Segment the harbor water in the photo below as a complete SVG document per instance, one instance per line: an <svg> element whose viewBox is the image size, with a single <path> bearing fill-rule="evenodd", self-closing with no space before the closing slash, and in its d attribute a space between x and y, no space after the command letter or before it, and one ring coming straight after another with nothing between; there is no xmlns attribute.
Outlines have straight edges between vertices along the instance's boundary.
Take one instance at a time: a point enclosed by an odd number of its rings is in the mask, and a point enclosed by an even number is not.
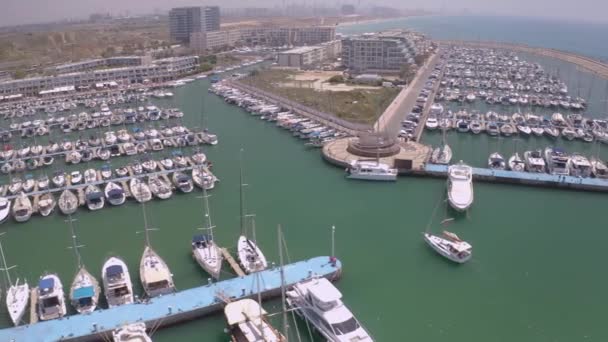
<svg viewBox="0 0 608 342"><path fill-rule="evenodd" d="M221 180L210 193L211 212L217 243L233 249L239 234L239 151L243 148L247 211L256 214L256 238L270 260L278 263L277 224L283 225L290 261L331 253L331 225L336 225L336 252L343 264L342 278L337 284L349 306L378 341L607 341L608 333L604 327L608 275L604 271L603 252L608 233L600 223L606 200L605 194L475 183L475 202L467 215L459 215L449 210L445 198L445 180L404 177L390 184L351 181L344 178L344 171L324 162L318 150L305 147L301 141L270 123L262 121L208 93L209 81L201 80L175 90L175 101L185 113L184 122L187 126L200 126L200 108L202 95L207 126L219 137L219 145L202 148L214 165L213 172ZM57 272L67 290L76 271L76 262L70 249L70 233L62 215L55 214L48 218L33 217L28 223L5 222L0 228L9 264L19 264L16 273L33 284L44 271ZM130 268L136 291L141 294L137 269L144 244L142 210L133 200L124 205L93 212L81 208L75 216L79 241L86 246L80 251L89 270L99 278L103 261L112 254L122 256ZM207 283L208 277L190 256L190 240L202 223L202 201L193 194L176 194L168 201L154 200L146 204L150 226L160 230L151 232L151 244L170 266L178 290ZM440 222L449 216L455 219L448 228L473 244L473 259L465 265L452 265L437 255L424 244L421 233L427 230L442 231ZM152 336L155 342L228 341L223 316L219 314L158 331ZM481 166L494 145L502 144L507 153L513 140L491 140L486 137L455 133L449 137L456 157ZM480 28L471 26L461 39L476 39ZM564 143L569 150L583 152L592 145ZM263 304L269 312L277 312L281 306L277 300ZM381 29L384 23L360 25L363 32ZM0 324L9 326L8 314L3 306L0 310ZM305 341L310 340L305 326L298 320ZM446 18L427 18L427 27ZM423 139L438 140L438 135L425 134ZM125 158L116 158L111 165L126 163ZM271 319L279 326L279 315ZM319 336L313 334L313 341L322 341ZM156 103L169 105L168 99Z"/></svg>

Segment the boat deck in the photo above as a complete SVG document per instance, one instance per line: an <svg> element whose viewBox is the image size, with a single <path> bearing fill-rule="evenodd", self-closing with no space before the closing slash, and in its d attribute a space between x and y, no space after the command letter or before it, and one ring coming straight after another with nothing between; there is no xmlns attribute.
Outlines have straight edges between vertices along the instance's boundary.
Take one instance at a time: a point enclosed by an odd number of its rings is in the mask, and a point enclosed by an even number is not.
<svg viewBox="0 0 608 342"><path fill-rule="evenodd" d="M588 178L555 175L544 173L535 173L500 170L473 167L473 179L491 182L497 182L530 185L562 188L578 190L595 191L608 191L608 179ZM423 172L416 174L424 174L432 176L447 177L447 165L426 164Z"/></svg>
<svg viewBox="0 0 608 342"><path fill-rule="evenodd" d="M222 309L224 304L220 297L238 300L247 297L254 297L257 293L257 282L254 278L259 275L262 293L265 298L280 295L281 283L281 273L279 267L254 274L222 281L199 287L185 290L169 295L154 298L142 303L121 306L110 309L98 310L86 315L75 315L63 318L0 330L0 341L28 342L65 341L90 341L111 339L111 331L124 325L143 321L148 327L157 326L161 327L202 316ZM338 260L332 265L328 256L321 256L284 266L285 285L289 286L315 275L322 276L334 280L339 277L342 266Z"/></svg>

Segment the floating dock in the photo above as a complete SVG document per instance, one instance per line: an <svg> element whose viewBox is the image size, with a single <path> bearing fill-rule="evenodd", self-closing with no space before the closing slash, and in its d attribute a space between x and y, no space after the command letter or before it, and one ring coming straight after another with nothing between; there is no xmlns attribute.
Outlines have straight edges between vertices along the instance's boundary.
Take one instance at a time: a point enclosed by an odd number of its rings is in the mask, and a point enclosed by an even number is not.
<svg viewBox="0 0 608 342"><path fill-rule="evenodd" d="M142 303L121 306L110 309L97 310L90 314L68 316L64 318L0 330L0 341L23 342L92 341L111 340L111 332L115 329L130 323L144 322L148 328L163 327L203 316L221 310L224 305L223 299L237 300L257 296L259 283L263 298L281 295L281 269L278 267L253 274L182 291L169 295L154 298ZM341 273L342 266L339 260L331 264L329 256L322 256L283 266L285 286L290 286L314 276L321 276L336 281ZM260 281L255 280L259 275Z"/></svg>
<svg viewBox="0 0 608 342"><path fill-rule="evenodd" d="M591 191L608 192L608 179L588 178L555 175L543 173L535 173L500 170L473 167L473 179L476 180L497 183L506 183L569 189L587 191ZM423 171L412 172L412 174L433 176L447 178L448 165L426 164Z"/></svg>

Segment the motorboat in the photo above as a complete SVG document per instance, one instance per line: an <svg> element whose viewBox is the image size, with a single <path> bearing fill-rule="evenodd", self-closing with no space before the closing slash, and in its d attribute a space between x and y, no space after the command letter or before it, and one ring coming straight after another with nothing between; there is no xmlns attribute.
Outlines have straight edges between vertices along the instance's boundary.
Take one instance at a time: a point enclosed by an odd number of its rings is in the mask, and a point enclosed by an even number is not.
<svg viewBox="0 0 608 342"><path fill-rule="evenodd" d="M43 175L42 176L38 178L37 183L38 187L38 191L48 190L49 186L50 181L48 177L49 176Z"/></svg>
<svg viewBox="0 0 608 342"><path fill-rule="evenodd" d="M476 120L470 122L470 129L473 134L480 134L483 130L483 126L481 122Z"/></svg>
<svg viewBox="0 0 608 342"><path fill-rule="evenodd" d="M299 282L286 292L286 298L288 306L305 319L326 339L333 342L347 342L351 341L366 342L373 342L372 337L342 301L342 295L338 289L328 280L322 277L316 277Z"/></svg>
<svg viewBox="0 0 608 342"><path fill-rule="evenodd" d="M504 125L500 126L500 132L505 136L510 136L516 133L516 129L510 124L502 124Z"/></svg>
<svg viewBox="0 0 608 342"><path fill-rule="evenodd" d="M608 169L607 165L603 161L598 158L594 157L590 157L590 161L592 168L592 173L595 178L600 178L604 179L608 178Z"/></svg>
<svg viewBox="0 0 608 342"><path fill-rule="evenodd" d="M266 317L267 313L258 302L249 298L239 300L230 302L224 307L224 314L228 325L228 329L231 337L231 341L236 342L286 342L287 340L280 332L271 325Z"/></svg>
<svg viewBox="0 0 608 342"><path fill-rule="evenodd" d="M121 186L114 182L108 182L105 186L104 191L105 197L108 202L112 205L116 206L124 204L126 200L125 192Z"/></svg>
<svg viewBox="0 0 608 342"><path fill-rule="evenodd" d="M577 136L575 130L568 128L564 128L561 133L564 138L570 141L574 140Z"/></svg>
<svg viewBox="0 0 608 342"><path fill-rule="evenodd" d="M243 235L241 235L238 240L237 245L237 253L240 264L243 266L245 272L249 274L250 273L261 271L267 268L267 261L264 255L256 243L256 242L250 239Z"/></svg>
<svg viewBox="0 0 608 342"><path fill-rule="evenodd" d="M207 160L205 153L199 152L197 153L196 153L191 156L191 159L195 165L200 165L204 164Z"/></svg>
<svg viewBox="0 0 608 342"><path fill-rule="evenodd" d="M169 199L172 195L172 190L170 185L165 180L158 176L150 176L148 179L148 184L151 192L155 196L161 199Z"/></svg>
<svg viewBox="0 0 608 342"><path fill-rule="evenodd" d="M459 163L448 167L448 199L451 207L458 211L466 211L472 204L474 199L472 177L473 169L461 161Z"/></svg>
<svg viewBox="0 0 608 342"><path fill-rule="evenodd" d="M424 239L427 244L440 255L456 263L464 263L470 259L472 255L472 246L467 242L462 240L455 234L450 232L444 231L441 236L434 235L429 233L424 233Z"/></svg>
<svg viewBox="0 0 608 342"><path fill-rule="evenodd" d="M186 158L183 156L179 154L176 154L174 158L174 162L177 168L185 168L188 166L188 162Z"/></svg>
<svg viewBox="0 0 608 342"><path fill-rule="evenodd" d="M563 149L557 148L547 147L544 151L544 157L547 167L548 173L555 175L566 176L570 174L569 165L569 157Z"/></svg>
<svg viewBox="0 0 608 342"><path fill-rule="evenodd" d="M516 126L517 130L522 134L526 136L528 136L531 134L532 130L529 126L521 124L520 124Z"/></svg>
<svg viewBox="0 0 608 342"><path fill-rule="evenodd" d="M92 211L102 209L105 204L105 200L104 193L100 190L98 186L94 185L88 185L85 189L85 201L88 209Z"/></svg>
<svg viewBox="0 0 608 342"><path fill-rule="evenodd" d="M486 132L491 136L496 136L500 134L500 129L498 125L494 122L488 122L486 126Z"/></svg>
<svg viewBox="0 0 608 342"><path fill-rule="evenodd" d="M156 171L157 167L157 163L155 160L151 159L148 159L144 161L143 160L142 165L143 169L147 172L152 172Z"/></svg>
<svg viewBox="0 0 608 342"><path fill-rule="evenodd" d="M10 200L4 197L0 197L0 223L1 223L5 222L8 218L9 214L10 214L11 204Z"/></svg>
<svg viewBox="0 0 608 342"><path fill-rule="evenodd" d="M459 120L456 125L456 128L458 132L467 133L470 129L468 121L464 120Z"/></svg>
<svg viewBox="0 0 608 342"><path fill-rule="evenodd" d="M61 281L57 275L53 274L48 274L40 278L37 291L38 299L37 310L40 321L43 321L60 318L66 315L67 311L65 301L63 289Z"/></svg>
<svg viewBox="0 0 608 342"><path fill-rule="evenodd" d="M97 172L96 170L91 168L92 169L89 169L85 170L84 175L84 179L85 183L90 184L88 183L93 183L97 181Z"/></svg>
<svg viewBox="0 0 608 342"><path fill-rule="evenodd" d="M71 285L70 294L70 300L72 305L78 313L85 314L93 312L97 306L100 292L100 288L97 279L90 274L83 265L81 265Z"/></svg>
<svg viewBox="0 0 608 342"><path fill-rule="evenodd" d="M82 154L78 151L74 150L69 152L66 154L66 163L69 163L76 164L80 163L82 159Z"/></svg>
<svg viewBox="0 0 608 342"><path fill-rule="evenodd" d="M578 154L574 154L570 156L568 166L570 175L576 177L590 177L592 173L592 166L589 160L585 156Z"/></svg>
<svg viewBox="0 0 608 342"><path fill-rule="evenodd" d="M170 170L174 168L175 166L173 160L170 158L164 158L160 160L160 164L162 165L165 170Z"/></svg>
<svg viewBox="0 0 608 342"><path fill-rule="evenodd" d="M512 171L522 172L525 171L525 164L524 162L517 152L514 155L509 158L508 163L509 169Z"/></svg>
<svg viewBox="0 0 608 342"><path fill-rule="evenodd" d="M28 193L33 191L36 184L36 182L30 175L26 175L26 177L23 183L22 187L22 191Z"/></svg>
<svg viewBox="0 0 608 342"><path fill-rule="evenodd" d="M152 342L152 339L147 335L146 330L146 324L143 322L139 322L133 323L120 327L112 332L113 342Z"/></svg>
<svg viewBox="0 0 608 342"><path fill-rule="evenodd" d="M139 203L150 201L152 198L152 193L148 185L138 178L132 178L129 183L130 189L133 196Z"/></svg>
<svg viewBox="0 0 608 342"><path fill-rule="evenodd" d="M70 174L70 184L73 185L80 184L82 181L83 177L81 172L77 170L76 171L72 171Z"/></svg>
<svg viewBox="0 0 608 342"><path fill-rule="evenodd" d="M560 135L560 131L558 128L552 127L547 127L549 126L545 127L544 128L544 133L549 136L555 138L556 138Z"/></svg>
<svg viewBox="0 0 608 342"><path fill-rule="evenodd" d="M439 126L439 122L437 118L435 117L428 117L428 118L425 124L425 127L430 130L435 130Z"/></svg>
<svg viewBox="0 0 608 342"><path fill-rule="evenodd" d="M504 170L506 166L506 164L503 156L497 152L493 152L489 157L488 162L488 166L490 169L499 170Z"/></svg>
<svg viewBox="0 0 608 342"><path fill-rule="evenodd" d="M347 178L354 179L368 180L385 181L396 181L398 172L396 168L392 168L388 165L377 161L353 160L347 170Z"/></svg>
<svg viewBox="0 0 608 342"><path fill-rule="evenodd" d="M60 196L58 201L58 205L60 210L63 214L68 215L73 214L77 209L79 204L77 196L69 189L65 189Z"/></svg>
<svg viewBox="0 0 608 342"><path fill-rule="evenodd" d="M202 167L196 167L192 169L192 177L194 184L201 188L206 190L210 190L214 188L215 183L216 179L214 175L213 175L208 171Z"/></svg>
<svg viewBox="0 0 608 342"><path fill-rule="evenodd" d="M24 195L26 194L22 192L14 199L13 205L12 212L14 219L18 222L25 222L30 219L33 212L33 209L31 201L28 196Z"/></svg>
<svg viewBox="0 0 608 342"><path fill-rule="evenodd" d="M452 151L449 145L445 144L444 144L440 147L436 148L432 151L430 161L431 159L431 163L436 164L447 165L451 161L452 155Z"/></svg>
<svg viewBox="0 0 608 342"><path fill-rule="evenodd" d="M155 297L168 294L175 292L175 287L173 281L173 276L164 260L148 245L147 245L144 250L140 263L140 277L143 288L148 297Z"/></svg>
<svg viewBox="0 0 608 342"><path fill-rule="evenodd" d="M120 167L116 169L115 168L115 172L118 177L124 177L128 176L129 171L127 167L123 166L124 167Z"/></svg>
<svg viewBox="0 0 608 342"><path fill-rule="evenodd" d="M65 172L61 171L56 171L51 179L51 180L53 184L56 188L60 188L65 186L66 184L66 177Z"/></svg>
<svg viewBox="0 0 608 342"><path fill-rule="evenodd" d="M172 181L175 187L184 193L188 193L192 191L193 189L193 184L192 180L189 176L182 172L174 172L172 175Z"/></svg>
<svg viewBox="0 0 608 342"><path fill-rule="evenodd" d="M106 181L112 178L113 174L112 170L109 165L103 165L100 170L101 179L105 181Z"/></svg>
<svg viewBox="0 0 608 342"><path fill-rule="evenodd" d="M97 155L99 159L104 161L109 159L111 157L111 153L110 149L106 148L101 148L97 150Z"/></svg>
<svg viewBox="0 0 608 342"><path fill-rule="evenodd" d="M529 172L538 173L546 173L546 165L541 150L533 150L524 152L524 156L525 170Z"/></svg>
<svg viewBox="0 0 608 342"><path fill-rule="evenodd" d="M38 202L38 210L40 214L44 217L46 217L50 215L54 210L56 206L56 202L54 197L52 193L48 192L41 195Z"/></svg>
<svg viewBox="0 0 608 342"><path fill-rule="evenodd" d="M106 260L102 268L102 279L104 290L104 294L109 308L127 304L132 304L134 301L133 288L129 272L125 262L121 259L117 257L111 257Z"/></svg>

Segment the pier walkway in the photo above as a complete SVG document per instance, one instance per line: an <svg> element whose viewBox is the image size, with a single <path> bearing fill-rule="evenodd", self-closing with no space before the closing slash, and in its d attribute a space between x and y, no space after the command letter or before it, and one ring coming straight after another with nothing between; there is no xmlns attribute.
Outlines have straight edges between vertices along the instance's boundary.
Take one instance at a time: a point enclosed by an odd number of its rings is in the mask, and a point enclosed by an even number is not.
<svg viewBox="0 0 608 342"><path fill-rule="evenodd" d="M533 54L541 56L555 58L563 61L572 63L590 72L598 75L604 78L608 78L608 63L603 62L592 58L574 53L555 49L536 47L520 44L486 41L474 41L452 40L441 40L437 42L442 45L451 45L472 47L510 50Z"/></svg>
<svg viewBox="0 0 608 342"><path fill-rule="evenodd" d="M164 296L157 297L141 303L120 306L110 309L97 310L87 315L73 315L68 317L0 330L0 341L29 342L90 341L111 340L111 332L124 325L143 321L148 328L163 327L183 321L194 319L221 310L224 305L223 298L235 300L256 296L260 285L263 298L281 295L281 269L277 267L245 276L222 281ZM340 276L342 265L337 259L334 264L330 263L330 256L321 256L283 266L285 286L291 286L312 276L320 276L335 280ZM260 280L255 279L259 276Z"/></svg>
<svg viewBox="0 0 608 342"><path fill-rule="evenodd" d="M521 172L502 170L496 170L485 168L479 168L473 167L473 179L483 181L498 183L506 183L571 189L576 190L593 191L608 192L608 180L604 179L554 175L543 173L537 173ZM448 166L444 165L426 164L423 172L415 172L415 174L443 177L447 178L447 172Z"/></svg>

